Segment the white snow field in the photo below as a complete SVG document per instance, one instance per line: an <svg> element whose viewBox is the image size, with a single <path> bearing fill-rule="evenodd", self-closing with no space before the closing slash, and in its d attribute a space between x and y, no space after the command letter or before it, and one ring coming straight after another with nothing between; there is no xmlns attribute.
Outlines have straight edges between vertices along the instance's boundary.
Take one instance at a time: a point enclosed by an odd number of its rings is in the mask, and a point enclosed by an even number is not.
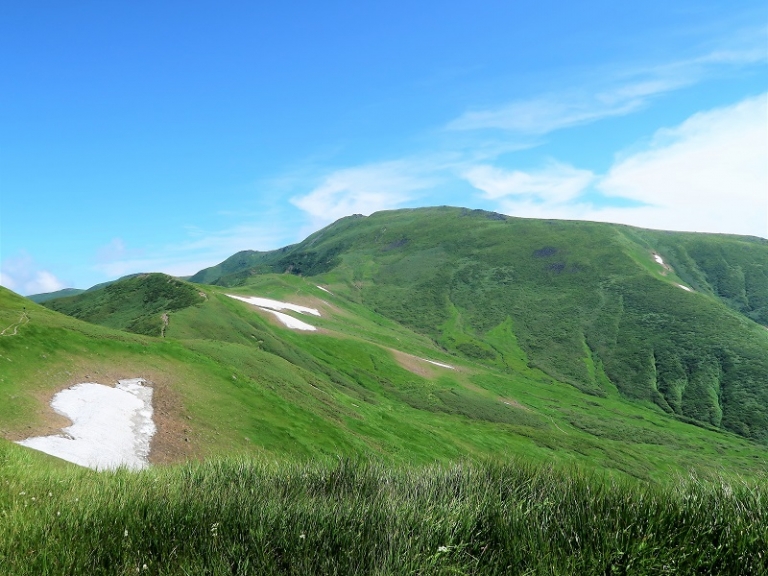
<svg viewBox="0 0 768 576"><path fill-rule="evenodd" d="M321 290L331 295L333 295L334 294L327 289L319 285L316 286L316 287Z"/></svg>
<svg viewBox="0 0 768 576"><path fill-rule="evenodd" d="M50 403L56 412L72 420L73 424L62 430L63 434L30 438L17 443L80 465L97 470L115 469L121 467L136 470L147 467L151 439L156 430L153 420L152 397L153 389L143 385L145 380L138 378L120 380L115 388L95 383L82 383L57 393Z"/></svg>
<svg viewBox="0 0 768 576"><path fill-rule="evenodd" d="M316 309L293 304L259 297L244 297L228 294L229 297L266 309L281 311L285 309L304 314L310 314L316 316L321 316L320 312Z"/></svg>
<svg viewBox="0 0 768 576"><path fill-rule="evenodd" d="M681 284L677 284L677 286L689 292L693 292L693 290L692 289Z"/></svg>
<svg viewBox="0 0 768 576"><path fill-rule="evenodd" d="M265 308L261 308L277 317L279 321L289 328L297 330L310 331L316 331L317 328L309 324L281 312Z"/></svg>
<svg viewBox="0 0 768 576"><path fill-rule="evenodd" d="M664 262L660 255L656 254L654 254L654 258L656 261L658 263L663 266L664 266Z"/></svg>
<svg viewBox="0 0 768 576"><path fill-rule="evenodd" d="M244 297L228 294L226 295L230 297L248 303L274 315L282 324L291 329L307 331L317 331L316 327L281 312L281 310L289 310L297 312L301 314L310 314L316 316L321 316L320 312L316 309L279 301L257 297Z"/></svg>

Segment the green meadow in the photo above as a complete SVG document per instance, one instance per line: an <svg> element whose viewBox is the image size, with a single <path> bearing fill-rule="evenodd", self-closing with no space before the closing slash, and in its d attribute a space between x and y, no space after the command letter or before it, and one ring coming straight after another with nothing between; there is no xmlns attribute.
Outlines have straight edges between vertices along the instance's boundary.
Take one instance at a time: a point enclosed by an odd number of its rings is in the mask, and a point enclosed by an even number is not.
<svg viewBox="0 0 768 576"><path fill-rule="evenodd" d="M426 466L385 465L356 460L310 462L228 458L132 473L122 471L101 473L43 463L16 447L3 445L0 454L5 477L0 493L0 561L5 574L164 574L263 574L480 574L484 575L637 574L765 574L768 545L768 513L764 493L757 483L732 480L702 481L693 476L675 478L661 485L605 477L578 468L536 466L519 461L447 464Z"/></svg>

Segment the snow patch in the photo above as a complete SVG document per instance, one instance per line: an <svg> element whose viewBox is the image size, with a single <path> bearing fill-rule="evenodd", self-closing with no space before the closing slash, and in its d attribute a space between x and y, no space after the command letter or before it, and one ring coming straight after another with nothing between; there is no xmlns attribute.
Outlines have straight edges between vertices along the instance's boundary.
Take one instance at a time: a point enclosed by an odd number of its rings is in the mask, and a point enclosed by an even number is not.
<svg viewBox="0 0 768 576"><path fill-rule="evenodd" d="M82 383L57 393L50 403L56 412L70 419L74 423L57 435L30 438L17 443L97 471L124 467L135 470L147 467L151 438L157 430L153 421L152 388L143 385L146 380L138 378L120 380L115 388L95 383Z"/></svg>
<svg viewBox="0 0 768 576"><path fill-rule="evenodd" d="M665 266L665 264L661 256L657 254L655 254L653 255L656 262L663 266Z"/></svg>
<svg viewBox="0 0 768 576"><path fill-rule="evenodd" d="M321 290L331 295L333 295L334 294L327 289L321 286L317 285L316 287Z"/></svg>
<svg viewBox="0 0 768 576"><path fill-rule="evenodd" d="M317 328L309 324L281 312L262 307L263 310L272 314L277 317L278 320L287 327L295 330L312 331L316 331Z"/></svg>
<svg viewBox="0 0 768 576"><path fill-rule="evenodd" d="M452 366L446 364L431 360L420 358L422 360L431 364L439 366L448 369L454 370L455 368Z"/></svg>
<svg viewBox="0 0 768 576"><path fill-rule="evenodd" d="M262 308L276 311L289 310L304 314L310 314L316 316L321 316L320 312L316 309L293 304L265 298L255 297L244 297L227 294L227 296Z"/></svg>
<svg viewBox="0 0 768 576"><path fill-rule="evenodd" d="M227 294L230 297L253 305L261 309L274 315L282 324L291 329L307 331L316 331L317 328L280 311L282 310L289 310L303 314L306 313L320 317L320 312L316 309L270 299L255 297L243 297Z"/></svg>
<svg viewBox="0 0 768 576"><path fill-rule="evenodd" d="M685 290L689 292L693 292L694 291L690 288L681 284L677 284L677 286L684 290Z"/></svg>

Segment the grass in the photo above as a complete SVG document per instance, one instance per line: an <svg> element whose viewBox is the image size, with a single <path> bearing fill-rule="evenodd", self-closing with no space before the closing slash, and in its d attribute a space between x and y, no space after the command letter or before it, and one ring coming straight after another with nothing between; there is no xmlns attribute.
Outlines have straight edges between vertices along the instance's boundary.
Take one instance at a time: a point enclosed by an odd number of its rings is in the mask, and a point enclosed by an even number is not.
<svg viewBox="0 0 768 576"><path fill-rule="evenodd" d="M575 468L533 466L519 461L462 463L407 467L365 460L291 462L260 459L225 459L132 473L123 471L101 473L34 462L18 448L0 442L3 475L0 487L0 564L7 575L102 574L346 574L518 574L541 575L578 574L765 574L768 545L768 515L764 483L685 477L654 485L607 477Z"/></svg>

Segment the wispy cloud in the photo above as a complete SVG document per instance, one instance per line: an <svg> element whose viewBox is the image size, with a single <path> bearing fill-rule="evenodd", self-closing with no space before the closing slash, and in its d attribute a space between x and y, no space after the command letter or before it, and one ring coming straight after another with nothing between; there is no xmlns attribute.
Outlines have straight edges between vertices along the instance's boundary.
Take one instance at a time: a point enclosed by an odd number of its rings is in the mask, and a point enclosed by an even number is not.
<svg viewBox="0 0 768 576"><path fill-rule="evenodd" d="M578 219L615 222L662 229L736 233L768 237L768 93L732 105L696 114L678 126L657 131L648 147L615 162L606 174L600 175L559 164L552 164L538 172L509 171L484 165L465 172L465 178L488 198L497 200L499 209L509 214L528 217ZM598 206L584 195L592 188L607 196L631 199L637 205L630 207Z"/></svg>
<svg viewBox="0 0 768 576"><path fill-rule="evenodd" d="M654 97L698 83L708 77L712 77L734 67L765 63L768 57L764 48L765 36L763 31L760 45L756 46L754 42L739 49L727 49L714 51L699 57L651 67L605 73L612 79L608 83L578 90L571 90L554 94L544 94L533 98L513 101L495 108L480 110L470 110L448 123L446 128L451 131L466 131L492 129L528 135L542 135L561 129L593 122L604 118L627 115L648 105Z"/></svg>
<svg viewBox="0 0 768 576"><path fill-rule="evenodd" d="M440 181L439 172L446 167L441 161L433 162L417 159L405 159L336 170L323 178L322 182L307 194L292 198L290 202L311 216L316 223L326 223L348 215L358 213L367 215L380 210L396 208L413 199L416 192L433 187Z"/></svg>
<svg viewBox="0 0 768 576"><path fill-rule="evenodd" d="M22 252L19 256L5 259L0 264L0 285L23 295L27 295L57 291L66 287L54 274L40 267L30 255Z"/></svg>
<svg viewBox="0 0 768 576"><path fill-rule="evenodd" d="M464 178L474 187L484 192L486 198L494 200L511 196L536 203L567 202L579 196L595 179L595 175L589 170L581 170L562 163L550 162L546 167L536 172L508 171L488 165L475 166L464 172Z"/></svg>
<svg viewBox="0 0 768 576"><path fill-rule="evenodd" d="M499 108L489 110L469 111L447 125L448 130L464 130L497 129L533 135L541 135L560 129L608 117L627 114L639 108L643 103L643 97L628 97L622 98L617 94L585 95L572 93L565 95L546 95L532 99L513 102Z"/></svg>

